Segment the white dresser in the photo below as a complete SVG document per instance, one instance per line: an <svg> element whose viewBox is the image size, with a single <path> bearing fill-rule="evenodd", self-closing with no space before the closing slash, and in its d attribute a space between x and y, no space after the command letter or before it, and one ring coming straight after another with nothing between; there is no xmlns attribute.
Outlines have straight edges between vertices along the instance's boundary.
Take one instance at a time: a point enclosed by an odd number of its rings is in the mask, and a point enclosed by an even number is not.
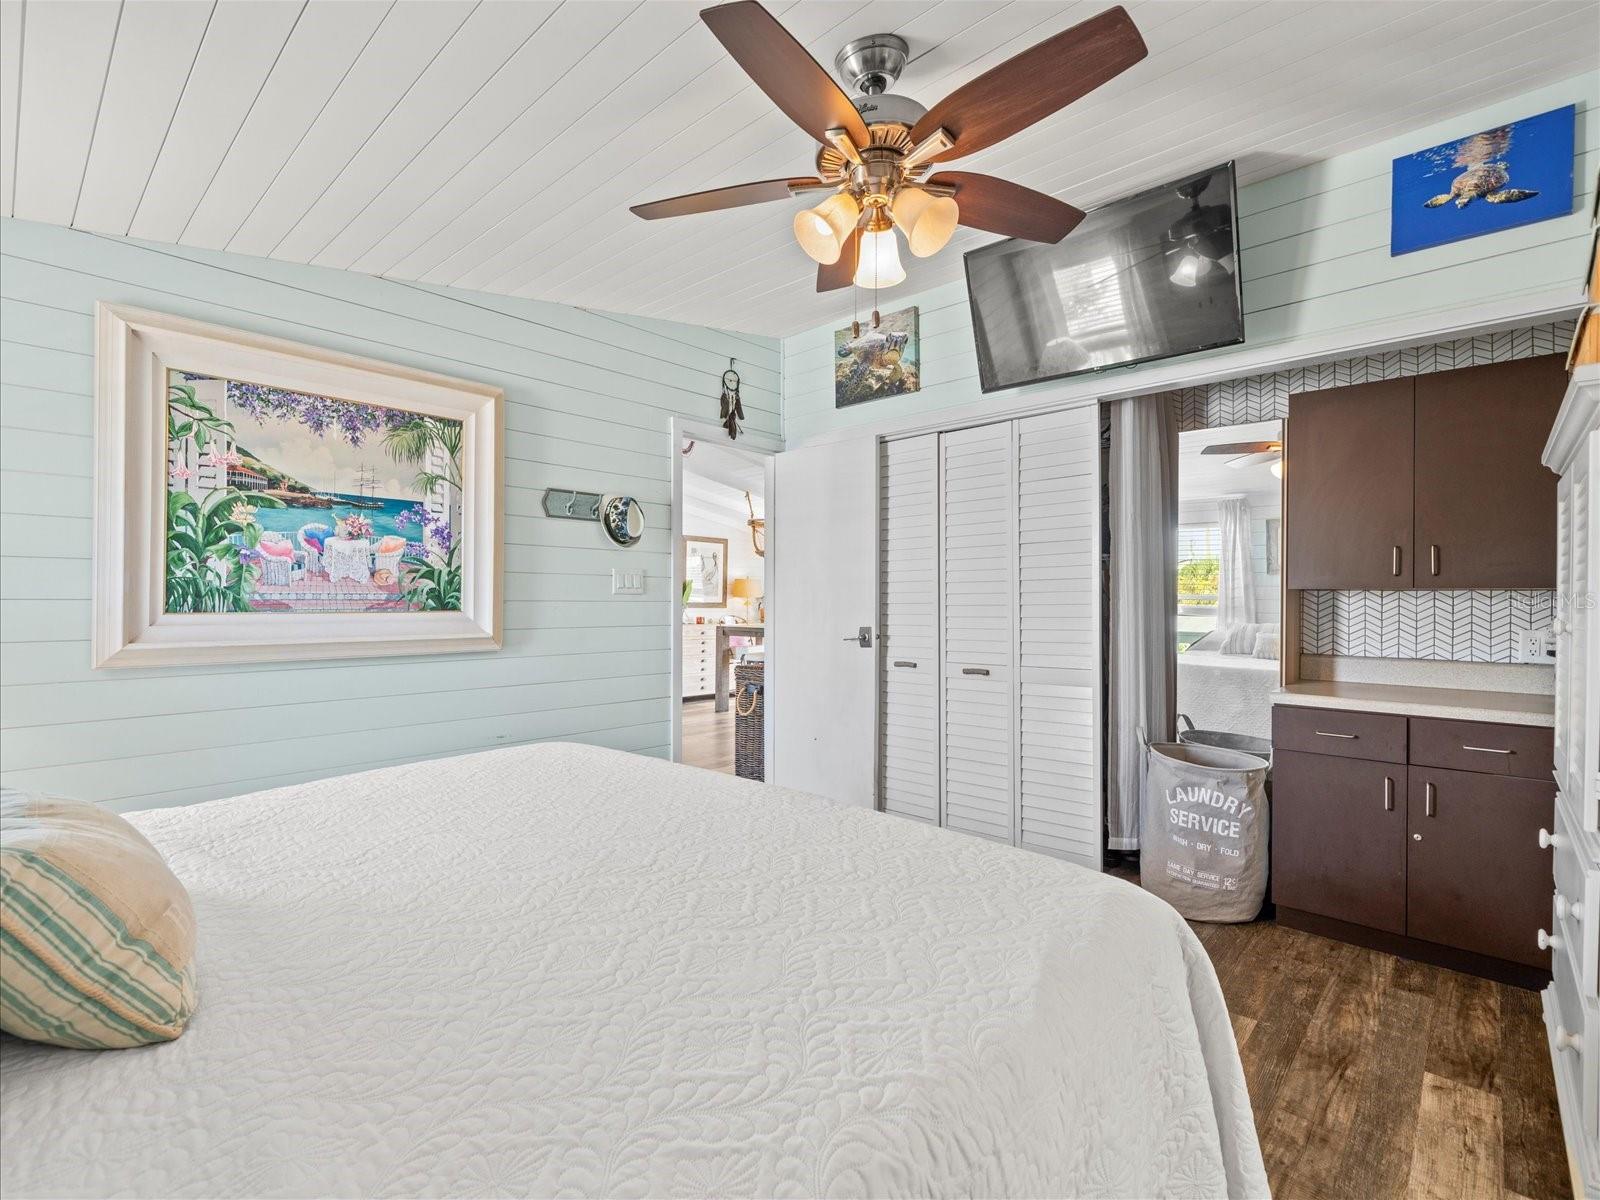
<svg viewBox="0 0 1600 1200"><path fill-rule="evenodd" d="M684 624L682 630L682 698L688 699L715 695L715 680L716 626L712 624Z"/></svg>
<svg viewBox="0 0 1600 1200"><path fill-rule="evenodd" d="M1596 608L1600 574L1600 384L1600 364L1576 370L1542 459L1561 479L1558 492L1558 596L1554 629L1557 640L1554 772L1558 790L1554 830L1540 832L1541 844L1553 849L1555 887L1549 928L1539 935L1552 951L1552 982L1544 994L1544 1007L1563 1126L1579 1195L1600 1195L1600 994L1596 985L1600 962L1600 690L1600 612Z"/></svg>

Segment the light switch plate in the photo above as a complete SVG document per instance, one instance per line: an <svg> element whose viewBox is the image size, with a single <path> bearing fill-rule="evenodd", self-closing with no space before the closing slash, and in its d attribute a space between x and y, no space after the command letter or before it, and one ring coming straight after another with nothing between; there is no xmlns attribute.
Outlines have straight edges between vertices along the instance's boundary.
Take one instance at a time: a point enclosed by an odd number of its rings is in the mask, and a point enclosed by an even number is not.
<svg viewBox="0 0 1600 1200"><path fill-rule="evenodd" d="M645 574L642 569L613 569L611 573L613 595L643 595Z"/></svg>

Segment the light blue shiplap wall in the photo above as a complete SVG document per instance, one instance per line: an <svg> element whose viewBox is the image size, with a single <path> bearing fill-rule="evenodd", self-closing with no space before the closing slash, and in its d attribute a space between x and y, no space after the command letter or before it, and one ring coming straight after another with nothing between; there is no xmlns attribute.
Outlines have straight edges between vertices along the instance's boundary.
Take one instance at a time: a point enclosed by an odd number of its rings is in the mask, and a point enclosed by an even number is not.
<svg viewBox="0 0 1600 1200"><path fill-rule="evenodd" d="M1591 73L1419 129L1400 137L1240 188L1240 248L1248 350L1369 326L1374 342L1382 337L1385 322L1571 287L1575 308L1588 255L1588 220L1600 151L1600 73ZM1571 216L1396 257L1389 256L1390 165L1394 157L1569 103L1577 104L1576 202ZM915 304L920 308L922 391L836 411L833 394L832 332L848 322L848 295L841 303L841 320L788 338L784 342L784 437L791 446L840 430L893 425L946 409L979 404L999 410L1062 390L1064 382L1047 383L986 395L981 393L965 285L959 282L915 295L885 297L885 312ZM1108 373L1105 386L1128 387L1150 366ZM1189 360L1221 359L1234 351L1223 350Z"/></svg>
<svg viewBox="0 0 1600 1200"><path fill-rule="evenodd" d="M737 358L750 430L775 436L779 428L780 348L773 340L231 255L116 239L9 220L0 225L0 766L8 784L54 790L127 809L198 801L357 769L533 739L571 739L662 755L669 742L670 500L670 418L679 414L714 420L722 370ZM506 645L495 654L93 672L89 667L94 303L99 300L136 305L499 385L506 392ZM540 495L548 484L636 495L648 509L649 532L633 550L610 548L593 525L542 517ZM609 570L642 566L650 575L644 597L611 596Z"/></svg>

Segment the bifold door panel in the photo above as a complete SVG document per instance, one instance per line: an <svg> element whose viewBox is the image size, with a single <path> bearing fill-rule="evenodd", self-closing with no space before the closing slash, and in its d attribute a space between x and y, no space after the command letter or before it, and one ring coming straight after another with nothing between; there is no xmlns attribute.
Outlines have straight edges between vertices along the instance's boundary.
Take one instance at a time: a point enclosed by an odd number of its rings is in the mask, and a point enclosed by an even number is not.
<svg viewBox="0 0 1600 1200"><path fill-rule="evenodd" d="M881 625L879 801L886 811L1072 859L1098 869L1101 864L1102 814L1098 771L1099 415L1089 408L886 442L880 458Z"/></svg>

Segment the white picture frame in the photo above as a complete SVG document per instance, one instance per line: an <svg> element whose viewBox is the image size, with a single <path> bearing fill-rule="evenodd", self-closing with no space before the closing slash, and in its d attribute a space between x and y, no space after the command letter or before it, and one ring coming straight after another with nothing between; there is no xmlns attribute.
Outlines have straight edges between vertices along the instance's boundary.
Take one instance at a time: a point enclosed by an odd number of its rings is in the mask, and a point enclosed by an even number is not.
<svg viewBox="0 0 1600 1200"><path fill-rule="evenodd" d="M96 305L96 384L92 664L94 669L493 651L502 645L503 392L492 386L156 312L103 303ZM167 612L166 587L168 463L168 380L172 369L461 421L458 555L461 567L459 608L451 611L325 612Z"/></svg>

